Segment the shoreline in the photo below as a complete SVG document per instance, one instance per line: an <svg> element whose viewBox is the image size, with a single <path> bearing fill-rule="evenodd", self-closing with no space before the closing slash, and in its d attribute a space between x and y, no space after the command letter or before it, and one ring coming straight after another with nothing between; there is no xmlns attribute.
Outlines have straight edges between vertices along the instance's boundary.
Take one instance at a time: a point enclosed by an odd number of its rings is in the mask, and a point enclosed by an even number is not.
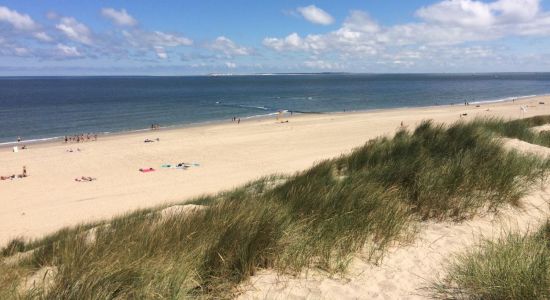
<svg viewBox="0 0 550 300"><path fill-rule="evenodd" d="M0 175L19 174L25 165L30 177L0 182L0 207L0 247L14 237L38 238L67 226L107 219L139 209L174 203L182 203L203 195L213 194L239 186L261 177L273 174L291 174L305 169L317 162L338 156L364 144L372 138L395 133L402 121L405 128L412 129L423 120L431 119L438 123L449 123L481 117L520 118L520 105L530 105L525 117L550 114L550 95L513 101L479 105L443 105L419 108L404 108L320 114L297 114L285 117L289 122L276 122L275 117L243 120L239 125L229 121L203 125L105 136L94 142L74 143L67 144L54 142L36 144L26 150L14 153L8 148L0 148ZM176 164L183 162L201 164L185 170L160 168L165 164ZM98 178L92 182L76 182L82 176ZM151 167L157 171L142 174L138 169ZM144 143L144 139L154 139L158 137L160 142ZM82 151L67 151L79 147Z"/></svg>
<svg viewBox="0 0 550 300"><path fill-rule="evenodd" d="M161 127L157 129L153 130L149 128L133 129L120 131L93 133L98 135L98 139L121 136L138 134L146 132L155 132L207 126L213 126L223 124L227 124L227 120L223 119L187 123L183 123ZM342 111L318 112L312 112L292 111L296 116L305 115L322 115L363 113L376 112L381 112L389 110L412 109L428 109L438 107L453 107L462 106L463 102L447 104L423 106L409 106L389 108L378 108ZM33 145L31 146L54 144L63 144L64 135L54 137L45 137L28 140L16 141L0 142L0 150L6 149L10 149L15 146L24 145ZM527 100L550 96L549 94L536 95L514 96L498 99L493 99L470 102L469 103L473 105L484 105L498 103L502 103ZM242 122L250 120L266 120L274 117L278 114L275 112L266 114L241 117ZM286 118L290 110L284 110L282 116ZM68 143L65 145L71 145L76 143Z"/></svg>

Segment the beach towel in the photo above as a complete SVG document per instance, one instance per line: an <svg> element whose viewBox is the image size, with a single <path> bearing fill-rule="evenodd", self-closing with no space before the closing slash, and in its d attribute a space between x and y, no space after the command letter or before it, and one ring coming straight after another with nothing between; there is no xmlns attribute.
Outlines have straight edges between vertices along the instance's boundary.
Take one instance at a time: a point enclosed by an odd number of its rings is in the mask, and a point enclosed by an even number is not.
<svg viewBox="0 0 550 300"><path fill-rule="evenodd" d="M145 173L148 172L152 172L156 170L152 168L141 168L138 170Z"/></svg>

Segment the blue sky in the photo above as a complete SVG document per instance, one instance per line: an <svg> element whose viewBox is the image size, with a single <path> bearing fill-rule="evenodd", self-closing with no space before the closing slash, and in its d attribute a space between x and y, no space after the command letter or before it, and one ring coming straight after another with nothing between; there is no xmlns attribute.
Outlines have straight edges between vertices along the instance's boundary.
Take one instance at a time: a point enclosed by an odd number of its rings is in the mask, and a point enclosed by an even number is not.
<svg viewBox="0 0 550 300"><path fill-rule="evenodd" d="M218 73L325 72L443 72L550 71L550 8L546 0L505 0L483 1L466 0L414 1L379 0L347 1L243 1L144 1L139 0L125 1L12 0L0 2L0 75L184 75Z"/></svg>

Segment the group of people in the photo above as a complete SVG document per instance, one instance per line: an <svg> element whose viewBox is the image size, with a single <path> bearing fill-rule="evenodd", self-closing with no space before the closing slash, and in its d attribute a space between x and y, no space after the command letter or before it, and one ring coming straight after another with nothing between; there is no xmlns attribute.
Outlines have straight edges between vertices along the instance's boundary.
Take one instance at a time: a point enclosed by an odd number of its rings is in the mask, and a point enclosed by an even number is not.
<svg viewBox="0 0 550 300"><path fill-rule="evenodd" d="M66 143L75 142L77 143L91 141L97 141L97 139L98 135L96 134L89 133L85 134L79 134L71 136L65 136L64 138L64 142Z"/></svg>
<svg viewBox="0 0 550 300"><path fill-rule="evenodd" d="M17 175L14 174L6 176L0 176L0 180L6 180L18 178L23 178L28 177L26 166L23 166L22 173Z"/></svg>
<svg viewBox="0 0 550 300"><path fill-rule="evenodd" d="M232 122L237 122L237 124L240 124L240 118L234 117L232 118Z"/></svg>
<svg viewBox="0 0 550 300"><path fill-rule="evenodd" d="M79 178L75 178L75 181L80 182L90 182L98 179L90 177L84 176L83 176Z"/></svg>
<svg viewBox="0 0 550 300"><path fill-rule="evenodd" d="M156 130L160 129L160 124L156 123L152 123L154 124L151 124L151 130Z"/></svg>

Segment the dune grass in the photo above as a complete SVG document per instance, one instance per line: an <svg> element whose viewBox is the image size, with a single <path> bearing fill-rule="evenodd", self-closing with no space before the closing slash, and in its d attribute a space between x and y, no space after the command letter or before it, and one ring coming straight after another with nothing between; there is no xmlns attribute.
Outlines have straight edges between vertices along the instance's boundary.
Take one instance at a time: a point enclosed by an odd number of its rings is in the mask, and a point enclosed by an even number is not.
<svg viewBox="0 0 550 300"><path fill-rule="evenodd" d="M505 205L520 205L519 200L533 184L544 179L550 164L547 160L506 150L482 121L459 123L446 127L428 122L423 123L412 132L400 131L392 138L382 137L370 141L350 154L321 162L308 170L289 176L272 176L261 179L234 190L186 202L203 205L207 208L192 213L163 215L160 208L140 211L105 222L70 228L34 242L15 241L2 250L2 255L7 257L19 252L32 251L31 255L14 264L0 263L0 298L99 299L131 298L164 299L201 298L229 298L234 295L236 285L263 268L272 268L283 273L297 273L310 268L318 268L331 273L344 272L354 254L362 250L373 263L379 260L388 246L410 238L418 220L464 220L479 212L494 211ZM53 283L26 290L17 288L28 275L45 266L56 266ZM92 227L94 239L90 240Z"/></svg>
<svg viewBox="0 0 550 300"><path fill-rule="evenodd" d="M548 223L535 233L530 235L523 235L515 233L510 233L495 241L483 241L480 246L458 255L449 266L448 273L445 278L433 284L432 289L434 297L446 299L550 299L550 225Z"/></svg>
<svg viewBox="0 0 550 300"><path fill-rule="evenodd" d="M543 146L550 147L550 131L546 131L536 132L531 129L532 127L544 125L550 123L550 116L538 116L527 118L514 120L505 122L500 118L477 119L472 122L478 123L478 125L491 131L501 136L511 138L519 139L529 143L536 144Z"/></svg>

